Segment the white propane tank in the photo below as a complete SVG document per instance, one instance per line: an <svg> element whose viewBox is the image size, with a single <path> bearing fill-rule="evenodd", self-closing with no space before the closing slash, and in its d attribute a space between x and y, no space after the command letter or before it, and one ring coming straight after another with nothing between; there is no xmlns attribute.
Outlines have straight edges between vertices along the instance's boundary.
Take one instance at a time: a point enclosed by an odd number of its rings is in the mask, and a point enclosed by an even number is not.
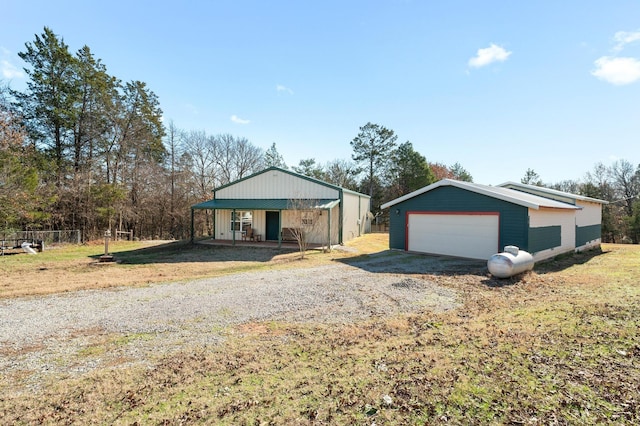
<svg viewBox="0 0 640 426"><path fill-rule="evenodd" d="M520 250L515 246L505 246L503 253L494 254L488 261L487 264L489 271L492 275L498 278L507 278L520 273L533 269L534 263L533 256L528 252Z"/></svg>

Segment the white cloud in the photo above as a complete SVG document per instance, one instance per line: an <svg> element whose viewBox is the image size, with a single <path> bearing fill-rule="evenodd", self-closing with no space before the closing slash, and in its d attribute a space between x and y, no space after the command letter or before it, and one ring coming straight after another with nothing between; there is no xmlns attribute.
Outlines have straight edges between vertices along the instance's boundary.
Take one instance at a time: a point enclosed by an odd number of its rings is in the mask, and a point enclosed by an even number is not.
<svg viewBox="0 0 640 426"><path fill-rule="evenodd" d="M640 60L629 57L617 57L603 56L595 61L596 69L591 72L591 74L600 79L615 85L623 85L632 83L636 81L640 80Z"/></svg>
<svg viewBox="0 0 640 426"><path fill-rule="evenodd" d="M277 92L284 92L288 93L292 95L294 94L293 90L285 86L278 84L277 83L276 88Z"/></svg>
<svg viewBox="0 0 640 426"><path fill-rule="evenodd" d="M19 78L23 78L24 76L23 72L7 60L0 60L0 72L3 77L7 79Z"/></svg>
<svg viewBox="0 0 640 426"><path fill-rule="evenodd" d="M495 62L504 62L513 53L510 51L508 51L502 47L492 43L489 48L478 49L476 56L469 59L468 64L470 67L477 68L483 67Z"/></svg>
<svg viewBox="0 0 640 426"><path fill-rule="evenodd" d="M232 115L230 118L232 122L239 124L244 124L242 125L249 124L250 122L250 120L243 119L239 117L236 115Z"/></svg>
<svg viewBox="0 0 640 426"><path fill-rule="evenodd" d="M24 78L24 73L17 67L11 62L12 52L4 47L0 45L0 76L6 79Z"/></svg>
<svg viewBox="0 0 640 426"><path fill-rule="evenodd" d="M632 43L636 41L640 41L640 29L639 31L631 32L622 31L616 32L614 36L614 40L618 44L614 47L614 51L618 52L622 50L626 45Z"/></svg>

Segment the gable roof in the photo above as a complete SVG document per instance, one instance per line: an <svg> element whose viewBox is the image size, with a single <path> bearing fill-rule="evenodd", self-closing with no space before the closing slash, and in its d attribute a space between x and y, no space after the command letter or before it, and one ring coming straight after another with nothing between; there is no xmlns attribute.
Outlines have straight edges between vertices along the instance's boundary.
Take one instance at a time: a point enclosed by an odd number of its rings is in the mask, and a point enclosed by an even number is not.
<svg viewBox="0 0 640 426"><path fill-rule="evenodd" d="M541 208L549 208L575 210L582 209L574 205L507 188L489 186L450 179L443 179L435 183L417 190L381 205L381 208L387 208L404 201L444 186L451 186L497 199L537 210Z"/></svg>
<svg viewBox="0 0 640 426"><path fill-rule="evenodd" d="M214 193L219 190L230 187L244 181L254 178L258 176L272 171L276 171L288 174L292 176L312 182L335 190L370 198L370 196L365 194L359 193L327 182L311 177L304 175L285 169L273 166L255 173L213 189Z"/></svg>
<svg viewBox="0 0 640 426"><path fill-rule="evenodd" d="M570 193L549 188L531 185L509 181L498 185L499 187L508 188L524 192L535 195L538 195L560 201L573 203L577 200L603 204L608 204L607 201Z"/></svg>

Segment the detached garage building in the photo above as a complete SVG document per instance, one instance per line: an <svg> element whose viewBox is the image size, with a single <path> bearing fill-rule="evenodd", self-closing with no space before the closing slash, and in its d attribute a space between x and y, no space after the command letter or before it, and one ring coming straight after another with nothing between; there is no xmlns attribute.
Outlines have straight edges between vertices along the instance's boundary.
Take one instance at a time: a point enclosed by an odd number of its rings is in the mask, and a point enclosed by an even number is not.
<svg viewBox="0 0 640 426"><path fill-rule="evenodd" d="M536 261L579 249L600 245L601 201L559 192L553 197L549 194L537 193L526 187L515 189L516 184L510 183L496 187L445 179L384 204L380 207L390 209L389 247L394 249L485 260L509 245L514 245L533 254Z"/></svg>

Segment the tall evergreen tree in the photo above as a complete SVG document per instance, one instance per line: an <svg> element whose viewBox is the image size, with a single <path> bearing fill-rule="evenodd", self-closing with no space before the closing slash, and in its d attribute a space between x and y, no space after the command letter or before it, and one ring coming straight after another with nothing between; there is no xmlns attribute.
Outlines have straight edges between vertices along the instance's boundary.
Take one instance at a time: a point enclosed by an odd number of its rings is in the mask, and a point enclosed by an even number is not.
<svg viewBox="0 0 640 426"><path fill-rule="evenodd" d="M267 168L272 167L276 167L280 168L287 169L287 166L282 155L277 151L276 144L274 141L271 146L265 151L264 158L264 167Z"/></svg>
<svg viewBox="0 0 640 426"><path fill-rule="evenodd" d="M66 154L71 145L73 126L77 118L76 104L79 95L75 77L77 68L77 61L70 53L66 44L49 28L45 26L43 35L36 35L34 43L26 43L26 51L18 54L30 67L25 68L25 72L30 78L27 82L27 89L25 93L14 92L21 108L22 113L32 137L38 146L44 146L54 160L57 185L61 186L67 167Z"/></svg>
<svg viewBox="0 0 640 426"><path fill-rule="evenodd" d="M435 182L435 177L430 168L425 157L413 149L411 142L407 141L396 148L391 155L388 170L389 191L388 198L390 200L411 192Z"/></svg>
<svg viewBox="0 0 640 426"><path fill-rule="evenodd" d="M397 138L393 131L383 126L369 122L360 128L360 132L350 143L353 150L352 159L356 162L362 164L367 175L366 179L368 184L368 194L373 198L377 178L383 173L385 164L388 159L391 152L395 147Z"/></svg>
<svg viewBox="0 0 640 426"><path fill-rule="evenodd" d="M521 180L521 183L530 185L539 186L544 186L540 177L533 169L529 168L528 168L524 176Z"/></svg>
<svg viewBox="0 0 640 426"><path fill-rule="evenodd" d="M310 158L308 159L303 159L299 161L299 165L292 167L293 171L300 174L311 177L321 180L324 180L325 176L323 169L320 165L316 163L315 159Z"/></svg>
<svg viewBox="0 0 640 426"><path fill-rule="evenodd" d="M455 162L450 168L451 173L453 174L453 178L457 180L468 182L473 182L473 179L470 173L458 162Z"/></svg>

